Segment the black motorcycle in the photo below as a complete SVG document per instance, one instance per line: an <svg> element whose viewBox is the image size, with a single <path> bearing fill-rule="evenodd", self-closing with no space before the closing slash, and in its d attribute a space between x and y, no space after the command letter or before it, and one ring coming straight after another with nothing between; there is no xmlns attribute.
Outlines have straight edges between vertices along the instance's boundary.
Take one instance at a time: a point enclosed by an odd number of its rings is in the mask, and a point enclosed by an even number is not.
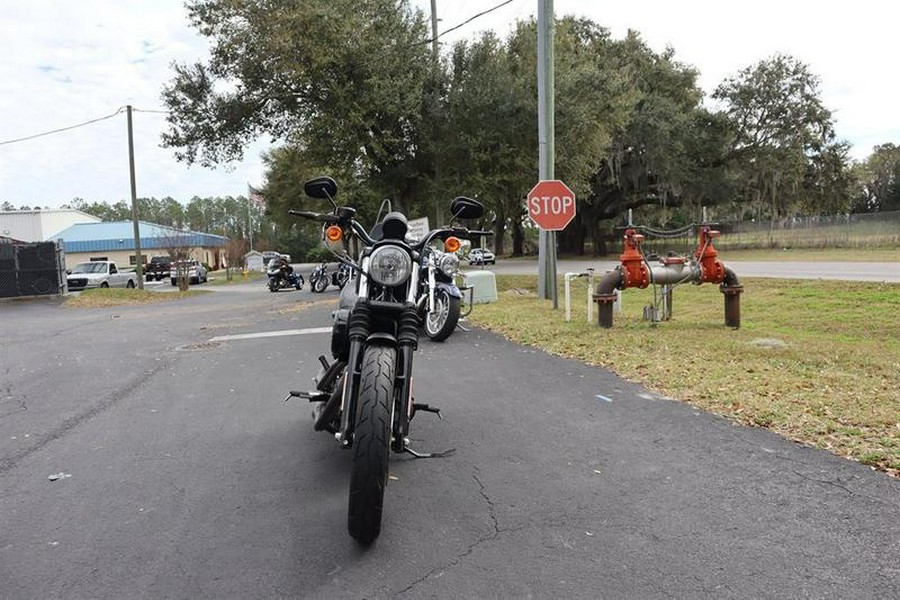
<svg viewBox="0 0 900 600"><path fill-rule="evenodd" d="M271 259L267 267L267 286L270 292L276 292L282 289L293 288L297 290L301 290L304 283L304 279L302 275L292 271L287 273L282 268L278 259Z"/></svg>
<svg viewBox="0 0 900 600"><path fill-rule="evenodd" d="M352 267L346 263L339 263L338 270L334 272L328 273L328 264L324 261L315 268L310 276L310 288L312 292L320 293L325 291L329 285L333 285L342 290L352 275Z"/></svg>
<svg viewBox="0 0 900 600"><path fill-rule="evenodd" d="M334 210L328 214L293 210L290 214L322 222L326 239L332 243L355 236L363 246L357 262L345 254L338 258L356 272L354 278L341 292L338 309L334 312L331 345L332 363L320 355L322 370L316 378L316 390L309 392L291 391L288 396L306 398L314 403L314 430L332 433L342 447L352 452L349 496L348 527L350 535L365 546L372 543L380 533L385 490L388 480L388 457L390 452L410 454L418 458L443 456L451 452L421 453L410 448L409 423L419 411L441 414L438 408L415 402L413 395L413 356L418 344L419 313L417 303L420 272L417 263L426 247L441 235L468 235L467 229L447 227L431 231L422 240L410 241L407 237L407 219L402 213L391 211L369 232L355 219L356 209L336 204L337 185L332 178L321 177L307 182L303 188L309 197L331 200ZM473 200L459 196L451 204L451 213L455 219L477 219L483 214L483 205Z"/></svg>

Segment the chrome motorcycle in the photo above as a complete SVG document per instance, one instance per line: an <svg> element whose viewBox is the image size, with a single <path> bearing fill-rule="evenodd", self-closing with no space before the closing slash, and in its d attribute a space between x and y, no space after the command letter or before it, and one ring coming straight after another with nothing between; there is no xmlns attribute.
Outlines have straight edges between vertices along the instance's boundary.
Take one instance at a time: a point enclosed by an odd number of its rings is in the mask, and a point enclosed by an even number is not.
<svg viewBox="0 0 900 600"><path fill-rule="evenodd" d="M348 510L348 527L350 535L363 545L371 544L380 533L390 451L410 454L418 458L445 456L454 450L438 453L420 453L410 447L409 424L419 411L441 414L438 408L416 402L413 396L413 358L418 342L419 314L417 303L421 270L416 266L426 248L435 239L450 232L468 232L463 228L441 228L431 231L421 240L409 240L406 216L391 210L369 232L356 220L356 209L336 204L337 186L332 178L321 177L305 182L304 191L310 197L329 200L334 208L330 213L290 210L290 214L323 223L324 237L329 244L337 245L354 236L363 247L356 261L344 252L337 258L356 272L354 278L341 292L338 309L334 312L331 341L332 363L320 355L321 370L316 379L316 389L310 392L290 391L286 400L292 397L306 398L314 403L314 430L331 432L342 447L352 453ZM451 202L451 214L458 219L478 219L483 213L483 206L474 200L459 196Z"/></svg>
<svg viewBox="0 0 900 600"><path fill-rule="evenodd" d="M329 273L327 263L323 261L315 268L310 276L310 287L311 291L318 293L324 292L329 285L333 285L342 290L352 275L352 268L349 264L340 262L337 271Z"/></svg>

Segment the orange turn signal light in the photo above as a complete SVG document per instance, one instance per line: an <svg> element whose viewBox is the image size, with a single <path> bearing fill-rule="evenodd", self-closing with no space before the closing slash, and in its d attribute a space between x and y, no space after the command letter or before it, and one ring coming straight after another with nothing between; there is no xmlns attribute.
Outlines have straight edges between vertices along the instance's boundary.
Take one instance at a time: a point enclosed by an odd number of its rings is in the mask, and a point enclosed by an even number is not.
<svg viewBox="0 0 900 600"><path fill-rule="evenodd" d="M330 242L337 242L341 240L343 236L342 228L336 225L332 225L327 228L325 234L326 239Z"/></svg>
<svg viewBox="0 0 900 600"><path fill-rule="evenodd" d="M461 247L461 243L459 239L451 236L446 239L444 243L444 248L446 252L450 253L454 253L458 251Z"/></svg>

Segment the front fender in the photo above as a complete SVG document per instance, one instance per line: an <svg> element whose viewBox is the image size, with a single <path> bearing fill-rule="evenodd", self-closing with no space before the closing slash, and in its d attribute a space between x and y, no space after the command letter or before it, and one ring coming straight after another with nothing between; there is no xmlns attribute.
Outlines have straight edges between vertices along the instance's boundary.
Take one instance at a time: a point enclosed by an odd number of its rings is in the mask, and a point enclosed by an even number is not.
<svg viewBox="0 0 900 600"><path fill-rule="evenodd" d="M391 334L383 332L376 332L369 335L366 340L366 345L398 347L398 343L397 338Z"/></svg>
<svg viewBox="0 0 900 600"><path fill-rule="evenodd" d="M446 291L450 296L455 298L462 299L462 294L458 287L454 284L443 282L436 282L435 286L437 290L438 289L442 289Z"/></svg>

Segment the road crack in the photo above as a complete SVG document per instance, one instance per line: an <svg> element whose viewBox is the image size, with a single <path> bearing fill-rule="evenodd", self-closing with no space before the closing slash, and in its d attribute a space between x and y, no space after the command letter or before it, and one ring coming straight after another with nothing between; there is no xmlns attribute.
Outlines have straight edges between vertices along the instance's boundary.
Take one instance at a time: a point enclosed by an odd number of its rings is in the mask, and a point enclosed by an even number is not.
<svg viewBox="0 0 900 600"><path fill-rule="evenodd" d="M467 558L481 545L498 539L502 534L517 531L522 527L510 528L502 528L496 515L494 502L487 493L486 487L479 477L477 473L472 475L474 480L478 485L480 495L484 500L488 509L488 514L493 530L483 535L468 545L466 549L442 565L434 568L424 575L396 593L398 595L408 593L435 574L451 569Z"/></svg>
<svg viewBox="0 0 900 600"><path fill-rule="evenodd" d="M861 493L834 481L824 479L820 479L806 475L796 470L792 470L792 472L799 477L807 481L837 488L847 493L855 498L864 498L871 501L889 506L896 506L896 504L879 497Z"/></svg>
<svg viewBox="0 0 900 600"><path fill-rule="evenodd" d="M2 418L16 413L27 412L27 403L26 405L27 396L20 399L14 397L11 384L7 383L0 392L3 396L0 396L0 418ZM7 380L9 378L10 369L7 367L4 374Z"/></svg>
<svg viewBox="0 0 900 600"><path fill-rule="evenodd" d="M40 450L48 444L63 437L77 428L83 423L104 412L129 396L151 379L159 372L169 367L173 359L169 357L160 361L151 369L142 371L140 377L117 390L111 392L99 402L62 422L59 426L40 437L32 436L33 443L0 460L0 475L12 470L21 460Z"/></svg>

